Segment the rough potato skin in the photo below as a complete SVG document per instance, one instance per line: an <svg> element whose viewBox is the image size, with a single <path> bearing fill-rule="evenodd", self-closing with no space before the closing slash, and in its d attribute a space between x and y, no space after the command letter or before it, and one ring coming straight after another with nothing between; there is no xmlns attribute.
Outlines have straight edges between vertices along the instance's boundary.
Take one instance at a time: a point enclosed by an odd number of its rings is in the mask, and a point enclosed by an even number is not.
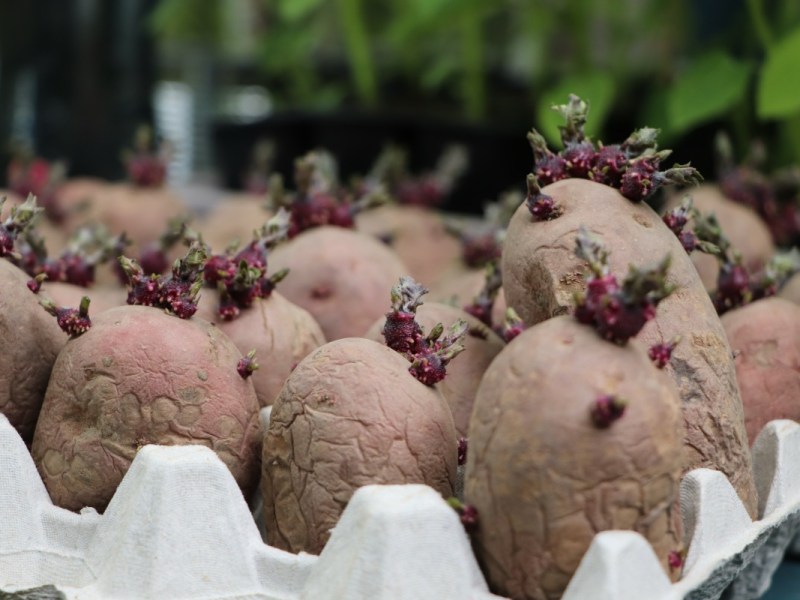
<svg viewBox="0 0 800 600"><path fill-rule="evenodd" d="M363 485L419 483L427 484L446 497L452 496L457 464L457 442L451 415L446 403L436 389L425 386L408 373L408 362L401 355L371 340L350 338L326 344L303 360L289 378L274 405L269 427L264 440L261 484L268 541L270 545L293 552L303 551L318 554L329 538L329 534L355 490Z"/></svg>
<svg viewBox="0 0 800 600"><path fill-rule="evenodd" d="M494 358L505 346L503 340L474 317L455 307L437 303L425 303L417 309L417 320L427 333L438 323L443 323L446 328L458 319L465 319L469 325L470 332L464 339L465 350L453 359L447 367L447 374L444 380L435 386L446 400L453 416L456 431L459 437L467 436L474 401L482 376ZM382 332L386 320L385 316L373 325L364 337L385 344Z"/></svg>
<svg viewBox="0 0 800 600"><path fill-rule="evenodd" d="M744 205L733 201L724 196L717 185L705 184L689 190L694 206L704 214L716 214L723 232L736 250L740 251L746 267L752 272L759 272L773 255L775 250L771 234L768 227L755 211ZM691 259L697 270L706 289L711 291L716 289L719 267L717 259L709 255L695 250L691 255ZM667 202L665 210L675 207L682 201L684 194L674 194Z"/></svg>
<svg viewBox="0 0 800 600"><path fill-rule="evenodd" d="M621 348L603 340L590 328L565 315L540 323L515 338L488 368L478 392L469 433L470 444L465 479L465 501L478 509L478 529L472 537L474 549L493 592L516 599L557 600L561 595L596 533L613 529L637 531L648 539L668 574L668 554L683 548L678 492L682 467L680 453L682 434L679 397L672 381L650 363L643 349L632 344ZM603 394L619 395L630 402L622 417L605 429L596 428L589 415L596 397Z"/></svg>
<svg viewBox="0 0 800 600"><path fill-rule="evenodd" d="M217 325L237 346L243 355L255 348L257 362L261 367L251 375L261 407L272 405L292 370L300 361L326 341L320 327L308 312L290 302L274 291L267 300L258 299L250 308L243 310L239 317L231 321L216 320Z"/></svg>
<svg viewBox="0 0 800 600"><path fill-rule="evenodd" d="M279 284L281 293L290 301L308 311L319 324L327 340L331 341L347 337L361 336L385 311L390 290L407 271L400 259L385 245L365 234L342 228L327 226L305 231L288 243L279 246L269 255L269 273L275 273L284 268L290 268L290 274Z"/></svg>
<svg viewBox="0 0 800 600"><path fill-rule="evenodd" d="M682 400L685 430L684 449L684 472L703 467L720 470L729 478L751 516L756 519L756 493L740 395L731 350L721 323L694 267L677 239L652 209L644 203L634 204L610 187L586 180L566 179L545 187L543 193L549 194L562 206L564 213L553 221L534 222L524 204L515 214L508 229L502 265L506 301L527 324L534 324L573 309L573 292L583 288L585 268L574 252L576 234L582 224L600 236L610 253L610 270L623 278L630 265L650 266L669 254L673 257L668 278L679 288L659 305L656 318L649 322L636 338L646 346L682 336L667 369L678 386Z"/></svg>
<svg viewBox="0 0 800 600"><path fill-rule="evenodd" d="M737 378L741 391L748 437L751 445L764 426L773 419L791 419L800 422L800 307L784 299L774 297L761 300L724 314L721 319L735 356Z"/></svg>
<svg viewBox="0 0 800 600"><path fill-rule="evenodd" d="M216 328L201 320L182 320L151 307L128 306L111 309L98 315L89 331L68 343L56 360L33 441L32 455L54 504L74 511L86 506L104 510L140 446L148 444L176 445L201 444L213 449L228 467L245 494L255 488L259 469L258 406L253 385L239 376L235 367L241 355L232 342Z"/></svg>
<svg viewBox="0 0 800 600"><path fill-rule="evenodd" d="M30 443L46 390L52 367L60 350L67 341L67 335L62 332L55 321L38 303L38 298L25 286L30 277L5 259L0 259L0 281L2 285L2 307L0 311L0 340L3 350L0 354L0 413L6 416L26 443Z"/></svg>
<svg viewBox="0 0 800 600"><path fill-rule="evenodd" d="M471 303L475 297L482 291L485 281L485 269L466 269L447 278L439 285L431 289L429 300L446 304L455 303L459 308ZM492 322L495 327L504 323L506 309L505 296L502 287L498 293L492 311Z"/></svg>
<svg viewBox="0 0 800 600"><path fill-rule="evenodd" d="M365 211L356 216L356 226L358 230L376 237L390 236L389 247L397 254L408 269L408 274L421 283L429 287L436 285L442 280L447 272L461 264L461 243L457 238L448 233L443 220L439 213L431 209L417 206L391 205Z"/></svg>

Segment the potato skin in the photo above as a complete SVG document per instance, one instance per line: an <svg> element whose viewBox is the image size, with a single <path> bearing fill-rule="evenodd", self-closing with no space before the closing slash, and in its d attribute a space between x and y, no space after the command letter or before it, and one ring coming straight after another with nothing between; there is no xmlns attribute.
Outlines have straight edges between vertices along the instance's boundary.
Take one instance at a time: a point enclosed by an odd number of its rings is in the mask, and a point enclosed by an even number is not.
<svg viewBox="0 0 800 600"><path fill-rule="evenodd" d="M363 212L356 216L356 229L375 237L391 236L389 246L408 268L408 274L424 285L431 287L441 282L447 272L461 264L461 244L459 240L447 232L443 219L436 211L425 207L405 205L389 205Z"/></svg>
<svg viewBox="0 0 800 600"><path fill-rule="evenodd" d="M232 342L216 328L201 320L182 320L150 307L128 306L110 309L95 317L91 330L68 343L56 360L33 441L32 455L54 504L74 511L86 506L104 510L140 446L153 443L166 445L203 444L216 452L247 495L256 485L259 468L258 406L252 382L240 378L235 367L241 355Z"/></svg>
<svg viewBox="0 0 800 600"><path fill-rule="evenodd" d="M752 272L759 272L773 255L775 250L769 228L754 210L742 204L733 201L724 196L718 186L710 184L703 184L688 191L695 208L707 215L713 213L717 216L723 232L736 250L740 251L746 267ZM691 259L697 270L706 289L712 291L716 289L719 268L717 259L710 255L696 251L691 254ZM666 210L679 205L685 194L675 194L667 201Z"/></svg>
<svg viewBox="0 0 800 600"><path fill-rule="evenodd" d="M251 375L261 407L272 405L293 368L311 352L326 342L320 327L308 312L290 302L274 291L267 300L257 299L253 306L243 310L239 317L231 321L214 320L218 328L232 340L243 354L255 349L257 362L261 367Z"/></svg>
<svg viewBox="0 0 800 600"><path fill-rule="evenodd" d="M780 297L799 305L800 305L800 273L797 273L788 280L778 294Z"/></svg>
<svg viewBox="0 0 800 600"><path fill-rule="evenodd" d="M231 242L238 239L242 247L253 238L253 232L268 221L273 214L265 208L266 196L252 193L242 193L220 200L196 227L203 236L204 241L210 245L214 253L222 253Z"/></svg>
<svg viewBox="0 0 800 600"><path fill-rule="evenodd" d="M484 287L485 279L485 269L467 269L446 279L432 289L428 297L430 301L446 304L451 303L454 298L457 306L462 308L466 305L469 305ZM506 308L504 289L500 288L492 310L492 321L494 326L500 325L504 323Z"/></svg>
<svg viewBox="0 0 800 600"><path fill-rule="evenodd" d="M38 298L27 287L26 283L30 278L23 271L4 259L0 259L0 281L2 285L2 307L0 311L0 340L3 350L0 354L0 412L5 415L26 443L30 443L56 356L67 341L67 335L62 332L55 321L38 303Z"/></svg>
<svg viewBox="0 0 800 600"><path fill-rule="evenodd" d="M85 288L72 284L61 282L49 282L45 281L42 286L41 294L52 299L58 306L64 307L77 308L83 296L89 296L91 301L89 311L90 318L93 318L100 313L111 308L126 305L128 292L121 287L114 287L100 286L89 288Z"/></svg>
<svg viewBox="0 0 800 600"><path fill-rule="evenodd" d="M327 226L305 231L286 244L278 246L269 256L269 272L275 273L284 268L290 268L290 273L280 284L280 291L288 300L308 311L319 324L327 340L331 341L346 337L361 336L386 311L390 290L407 271L400 259L382 243L362 233L337 227Z"/></svg>
<svg viewBox="0 0 800 600"><path fill-rule="evenodd" d="M800 422L800 307L784 299L773 297L760 300L724 314L721 319L731 346L736 356L735 362L738 382L741 390L747 433L751 446L761 430L769 421L777 419L791 419Z"/></svg>
<svg viewBox="0 0 800 600"><path fill-rule="evenodd" d="M656 317L646 325L636 338L647 347L680 336L682 340L673 353L671 362L666 369L676 383L682 398L685 433L684 448L684 472L703 467L720 470L729 478L751 516L756 519L757 502L742 405L731 351L723 327L695 269L677 238L650 207L643 203L633 204L612 188L589 180L566 179L545 187L542 192L552 196L563 208L563 215L551 221L534 222L524 204L515 214L508 229L502 265L506 301L529 325L572 310L574 292L583 288L585 267L574 253L576 235L581 225L600 235L609 252L610 271L623 278L630 265L648 267L670 253L672 259L668 280L678 286L678 290L659 305Z"/></svg>
<svg viewBox="0 0 800 600"><path fill-rule="evenodd" d="M565 315L545 321L523 332L501 352L486 372L478 392L469 433L470 442L465 481L465 501L478 509L479 522L472 544L493 592L515 598L555 600L561 596L596 532L613 529L636 530L647 538L668 573L668 552L683 548L678 492L682 466L681 456L682 432L679 396L670 378L653 366L642 348L631 345L621 347L602 340L592 329ZM630 402L622 417L605 430L595 427L589 413L596 398L603 394L616 394Z"/></svg>
<svg viewBox="0 0 800 600"><path fill-rule="evenodd" d="M417 309L417 322L429 333L437 323L442 323L446 328L459 319L465 319L469 325L470 332L483 332L484 338L469 334L464 339L465 350L452 360L447 367L447 376L436 387L445 399L452 413L457 434L460 438L467 436L474 401L482 376L496 355L505 347L505 343L492 331L475 318L458 308L438 303L425 303ZM364 337L385 344L382 332L386 319L385 316L375 323Z"/></svg>
<svg viewBox="0 0 800 600"><path fill-rule="evenodd" d="M451 415L446 403L436 390L417 381L408 371L409 363L401 355L371 340L348 338L326 344L304 359L291 374L274 405L269 427L264 440L261 487L264 499L264 514L269 545L294 552L319 553L329 538L329 534L355 490L363 485L418 483L427 484L446 497L452 496L457 464L457 442Z"/></svg>

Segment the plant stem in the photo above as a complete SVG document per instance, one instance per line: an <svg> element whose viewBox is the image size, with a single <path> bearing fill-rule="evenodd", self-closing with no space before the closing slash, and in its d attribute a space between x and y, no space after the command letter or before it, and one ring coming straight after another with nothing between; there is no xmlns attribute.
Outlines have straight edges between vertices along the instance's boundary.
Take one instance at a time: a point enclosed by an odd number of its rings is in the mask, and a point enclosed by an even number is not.
<svg viewBox="0 0 800 600"><path fill-rule="evenodd" d="M378 102L378 96L375 71L362 9L362 0L339 0L338 4L349 60L357 94L362 102L369 107L375 107Z"/></svg>
<svg viewBox="0 0 800 600"><path fill-rule="evenodd" d="M484 76L483 38L481 28L481 15L478 7L474 3L465 9L461 19L462 47L464 72L462 82L462 94L465 105L466 116L471 119L478 120L485 116L486 106L486 94Z"/></svg>
<svg viewBox="0 0 800 600"><path fill-rule="evenodd" d="M771 31L765 14L763 0L746 0L747 8L755 30L755 33L765 53L769 54L774 44L774 38Z"/></svg>

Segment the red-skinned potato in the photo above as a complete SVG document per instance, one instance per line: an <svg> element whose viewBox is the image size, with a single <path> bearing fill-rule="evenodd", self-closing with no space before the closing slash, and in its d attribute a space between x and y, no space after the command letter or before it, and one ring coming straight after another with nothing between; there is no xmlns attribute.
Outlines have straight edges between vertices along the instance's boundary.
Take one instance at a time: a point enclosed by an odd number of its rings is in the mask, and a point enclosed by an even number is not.
<svg viewBox="0 0 800 600"><path fill-rule="evenodd" d="M502 350L505 344L496 334L475 318L458 308L438 303L425 303L416 309L417 321L424 329L426 333L431 331L438 323L449 324L461 319L468 323L470 333L466 337L464 341L465 350L458 355L447 367L447 376L435 386L447 401L452 414L457 434L461 437L466 437L475 396L483 374L496 355ZM384 344L383 329L386 321L386 317L379 319L370 329L364 337Z"/></svg>
<svg viewBox="0 0 800 600"><path fill-rule="evenodd" d="M125 232L133 243L125 253L135 252L151 243L156 242L167 227L169 220L187 215L188 209L183 200L166 187L141 187L130 184L107 185L95 197L85 215L86 221L96 221L107 227L110 232L115 235Z"/></svg>
<svg viewBox="0 0 800 600"><path fill-rule="evenodd" d="M446 279L439 285L430 290L429 301L447 304L454 303L454 305L462 308L470 304L483 288L486 280L486 269L470 269ZM503 323L505 317L506 307L504 291L501 287L495 300L492 310L492 325L499 325Z"/></svg>
<svg viewBox="0 0 800 600"><path fill-rule="evenodd" d="M198 223L197 228L202 235L204 241L210 245L214 252L222 252L233 240L238 240L242 246L252 239L254 230L259 229L273 214L265 209L266 196L262 194L253 194L247 193L229 197L222 200Z"/></svg>
<svg viewBox="0 0 800 600"><path fill-rule="evenodd" d="M445 401L436 390L417 381L408 371L409 363L403 356L371 340L348 338L326 344L305 358L291 374L274 405L268 430L264 439L261 482L267 538L270 545L294 552L319 553L329 538L329 534L355 490L363 485L419 483L427 484L446 497L452 496L457 464L457 443L451 415Z"/></svg>
<svg viewBox="0 0 800 600"><path fill-rule="evenodd" d="M327 226L305 231L290 241L275 248L270 255L270 271L276 273L287 267L290 273L280 284L281 294L293 303L308 311L320 326L327 340L331 341L346 337L361 336L385 312L387 292L407 270L402 262L392 251L380 242L362 233L338 227Z"/></svg>
<svg viewBox="0 0 800 600"><path fill-rule="evenodd" d="M217 327L231 339L244 355L255 349L255 358L259 368L252 373L252 378L261 407L272 405L293 368L311 352L326 342L320 327L308 312L290 302L274 290L267 299L256 299L251 307L242 310L239 316L229 321L221 320L215 312L219 296L214 290L205 290L201 296L199 311L202 316L209 314Z"/></svg>
<svg viewBox="0 0 800 600"><path fill-rule="evenodd" d="M637 531L647 538L668 574L668 555L683 550L678 492L681 473L682 428L678 392L668 377L651 363L645 351L633 343L623 347L603 340L590 328L567 316L553 318L524 331L501 352L487 370L478 391L469 432L469 447L465 479L465 502L477 509L477 526L471 541L493 592L517 599L555 600L560 597L596 533L613 529ZM592 411L600 398L609 396L628 401L620 417L603 428L593 422ZM676 580L678 571L669 574Z"/></svg>
<svg viewBox="0 0 800 600"><path fill-rule="evenodd" d="M378 238L388 240L389 247L393 249L407 267L407 272L416 280L428 287L438 284L450 270L459 267L461 259L461 244L459 240L448 233L442 218L438 213L431 209L419 206L390 205L358 213L356 220L356 229Z"/></svg>
<svg viewBox="0 0 800 600"><path fill-rule="evenodd" d="M67 343L55 362L34 437L32 455L54 504L74 511L86 506L104 510L140 446L148 444L174 445L201 444L213 449L230 470L245 494L253 490L258 478L259 446L258 405L253 385L238 374L236 366L242 355L225 335L208 323L197 319L183 320L151 307L125 306L108 310L94 317L90 330Z"/></svg>
<svg viewBox="0 0 800 600"><path fill-rule="evenodd" d="M0 280L3 290L0 314L0 338L4 350L0 355L0 411L4 414L26 442L30 444L53 364L67 337L59 328L55 320L39 305L38 297L29 290L27 283L30 277L7 260L0 259Z"/></svg>
<svg viewBox="0 0 800 600"><path fill-rule="evenodd" d="M720 321L696 270L677 238L647 204L630 202L613 188L588 180L566 179L544 187L541 192L552 197L563 213L553 220L535 221L524 204L517 210L508 228L502 261L503 285L507 302L528 325L571 311L574 305L574 293L583 289L586 266L574 253L576 235L581 225L599 235L610 252L611 272L625 273L630 265L643 267L669 254L672 259L668 278L678 289L660 305L658 313L636 338L648 347L681 337L667 370L678 386L682 399L685 430L684 471L705 467L720 470L728 477L751 515L756 517L756 495L742 407L731 350Z"/></svg>
<svg viewBox="0 0 800 600"><path fill-rule="evenodd" d="M705 184L691 189L689 193L694 207L704 215L715 214L723 233L731 243L732 247L741 253L746 268L753 273L759 272L769 262L775 251L770 231L768 227L755 211L744 205L728 199L716 185ZM691 254L691 259L697 270L706 289L711 291L716 289L719 266L717 259L711 255L696 251ZM679 206L684 195L676 194L667 200L666 210Z"/></svg>
<svg viewBox="0 0 800 600"><path fill-rule="evenodd" d="M735 356L737 377L741 392L748 438L752 445L761 430L769 421L777 419L791 419L800 422L800 306L780 298L773 297L760 300L724 314L721 319Z"/></svg>

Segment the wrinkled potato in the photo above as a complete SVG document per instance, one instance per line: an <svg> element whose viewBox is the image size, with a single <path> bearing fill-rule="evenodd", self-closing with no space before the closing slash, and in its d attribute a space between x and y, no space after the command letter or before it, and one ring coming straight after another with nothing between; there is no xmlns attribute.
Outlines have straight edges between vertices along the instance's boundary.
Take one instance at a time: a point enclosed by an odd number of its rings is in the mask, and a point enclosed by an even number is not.
<svg viewBox="0 0 800 600"><path fill-rule="evenodd" d="M474 317L455 307L437 303L426 303L417 308L417 322L429 333L437 323L442 323L446 328L459 319L467 321L470 333L464 339L465 350L455 357L447 367L447 376L435 386L447 401L452 414L457 434L462 437L467 435L470 418L476 393L482 377L487 368L494 358L505 346L504 341ZM384 344L382 332L386 318L379 319L370 329L364 337Z"/></svg>
<svg viewBox="0 0 800 600"><path fill-rule="evenodd" d="M0 340L4 349L0 356L0 412L5 415L26 443L30 443L56 356L67 340L67 336L61 331L56 322L38 303L38 297L27 288L28 275L4 259L0 259L0 280L2 284L2 299L3 307L0 311Z"/></svg>
<svg viewBox="0 0 800 600"><path fill-rule="evenodd" d="M681 472L682 428L678 393L669 377L652 365L645 351L633 344L619 346L602 340L594 330L567 316L553 318L524 331L501 352L487 370L479 389L469 431L470 443L465 476L465 501L478 509L478 525L471 541L493 592L517 599L558 600L596 533L607 530L635 530L647 538L668 574L668 554L682 550L682 528L678 495ZM608 394L618 396L629 402L622 416L606 428L597 428L590 415L597 397Z"/></svg>
<svg viewBox="0 0 800 600"><path fill-rule="evenodd" d="M629 201L613 188L587 180L567 179L542 188L564 209L562 215L550 221L534 222L525 204L517 210L507 231L502 262L503 284L507 302L527 324L534 324L571 310L574 305L573 293L583 289L586 266L575 254L575 238L580 227L585 226L600 237L610 253L609 264L612 273L624 278L630 265L641 267L650 266L668 254L672 257L668 280L677 285L678 290L659 304L657 315L644 328L636 338L647 346L681 337L667 370L678 386L682 398L685 430L684 471L704 467L720 470L729 478L751 516L755 519L757 508L750 453L733 359L723 327L697 272L677 238L648 205Z"/></svg>
<svg viewBox="0 0 800 600"><path fill-rule="evenodd" d="M236 345L243 354L256 349L256 360L260 367L251 375L261 407L272 405L293 368L311 352L326 342L320 327L308 312L290 302L274 291L267 300L257 299L252 307L243 310L237 318L231 321L224 321L215 316L214 322ZM217 293L206 290L204 296L213 298L215 309Z"/></svg>
<svg viewBox="0 0 800 600"><path fill-rule="evenodd" d="M246 494L255 489L259 468L259 443L258 404L252 382L241 378L236 367L241 355L231 340L215 327L198 319L183 320L147 306L126 306L108 310L94 317L91 329L67 343L55 362L34 436L31 454L54 504L74 511L87 505L104 511L140 446L148 444L174 445L203 444L216 452Z"/></svg>
<svg viewBox="0 0 800 600"><path fill-rule="evenodd" d="M319 324L327 340L331 341L346 337L361 336L385 311L389 292L400 277L406 274L406 268L398 257L382 243L362 233L337 227L327 226L305 231L290 241L275 248L269 255L269 270L273 274L287 267L291 272L280 284L280 293L293 303L308 311Z"/></svg>
<svg viewBox="0 0 800 600"><path fill-rule="evenodd" d="M461 264L461 242L447 232L443 219L435 210L419 206L389 205L359 213L356 218L356 229L375 237L388 240L388 244L397 254L407 267L409 275L427 287L436 286L450 270Z"/></svg>
<svg viewBox="0 0 800 600"><path fill-rule="evenodd" d="M84 216L84 221L97 221L106 227L114 236L125 231L133 243L126 251L126 255L135 255L142 248L157 241L165 230L170 219L188 215L188 208L183 200L166 187L158 188L141 188L128 184L107 185L96 194Z"/></svg>
<svg viewBox="0 0 800 600"><path fill-rule="evenodd" d="M760 300L724 314L721 320L735 355L737 377L741 392L748 437L751 445L764 426L770 421L777 419L791 419L800 422L800 306L780 298L773 297Z"/></svg>
<svg viewBox="0 0 800 600"><path fill-rule="evenodd" d="M691 189L689 193L692 199L694 207L698 209L705 215L715 213L723 232L735 249L741 252L745 267L751 272L759 272L772 257L775 251L770 230L757 213L747 206L733 201L724 196L717 185L705 184ZM719 266L717 259L710 255L695 250L691 255L691 259L697 270L706 289L712 291L716 289ZM675 207L681 203L683 196L677 194L668 199L665 210Z"/></svg>
<svg viewBox="0 0 800 600"><path fill-rule="evenodd" d="M457 443L452 417L445 401L436 390L417 381L408 371L409 363L403 356L371 340L348 338L326 344L305 358L291 374L273 407L269 427L264 439L261 486L268 543L283 550L319 554L348 501L357 488L365 485L418 483L427 484L446 497L452 496L457 466Z"/></svg>
<svg viewBox="0 0 800 600"><path fill-rule="evenodd" d="M470 304L483 288L485 281L485 269L470 269L446 279L439 285L430 290L429 300L450 305L454 300L456 306L463 307ZM505 296L502 287L498 293L492 311L492 325L497 326L504 322L506 309Z"/></svg>
<svg viewBox="0 0 800 600"><path fill-rule="evenodd" d="M247 243L253 238L253 231L259 228L267 222L272 215L264 206L266 199L265 195L249 194L240 194L224 199L216 204L208 214L198 223L197 228L202 235L205 242L209 244L214 253L222 253L231 242L237 239L242 246Z"/></svg>

